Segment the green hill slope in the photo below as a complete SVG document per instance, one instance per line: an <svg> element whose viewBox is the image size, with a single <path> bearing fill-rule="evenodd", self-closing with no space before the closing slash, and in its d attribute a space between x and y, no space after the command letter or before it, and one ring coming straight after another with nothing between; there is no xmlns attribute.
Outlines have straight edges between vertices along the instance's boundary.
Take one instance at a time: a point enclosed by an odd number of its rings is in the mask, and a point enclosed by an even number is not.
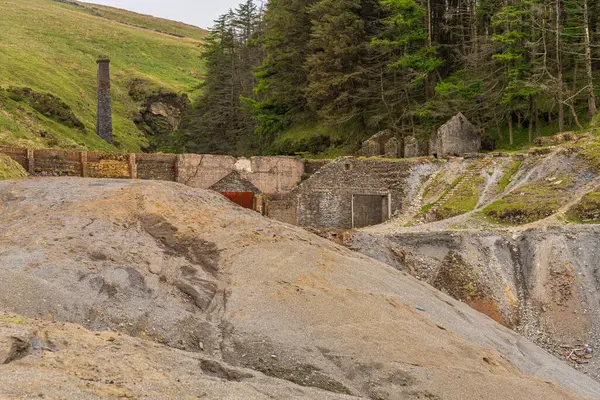
<svg viewBox="0 0 600 400"><path fill-rule="evenodd" d="M165 92L185 93L193 98L197 93L203 70L200 45L205 31L187 25L106 7L71 4L49 0L34 0L20 1L0 0L0 146L19 146L55 147L109 151L138 151L148 145L149 140L133 121L139 118L141 102L140 96L129 96L132 82L142 83L146 92L155 93L160 89ZM100 54L111 57L113 108L116 145L109 145L95 136L96 82L96 59ZM29 87L33 92L22 90Z"/></svg>

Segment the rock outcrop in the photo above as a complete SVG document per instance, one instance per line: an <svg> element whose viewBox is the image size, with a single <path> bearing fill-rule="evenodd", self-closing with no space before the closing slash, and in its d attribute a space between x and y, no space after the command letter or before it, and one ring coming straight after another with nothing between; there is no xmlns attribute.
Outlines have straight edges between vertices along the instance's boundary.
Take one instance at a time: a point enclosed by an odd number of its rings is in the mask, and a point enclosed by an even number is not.
<svg viewBox="0 0 600 400"><path fill-rule="evenodd" d="M216 193L171 183L58 178L0 182L0 307L10 312L47 321L20 320L11 313L0 318L0 327L32 326L31 336L42 341L41 350L21 348L10 363L0 368L0 396L22 398L36 390L52 397L95 398L120 397L177 398L183 395L211 398L278 398L464 399L599 398L600 384L568 367L514 332L405 273L292 226L272 221L236 206ZM78 324L95 331L113 331L95 335L65 322ZM27 374L27 386L18 378Z"/></svg>

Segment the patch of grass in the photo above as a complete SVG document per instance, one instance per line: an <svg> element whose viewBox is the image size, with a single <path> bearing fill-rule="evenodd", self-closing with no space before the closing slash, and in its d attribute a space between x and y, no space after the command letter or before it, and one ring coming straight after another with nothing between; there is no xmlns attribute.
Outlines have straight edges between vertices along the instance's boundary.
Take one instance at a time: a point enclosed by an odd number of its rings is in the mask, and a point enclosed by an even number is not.
<svg viewBox="0 0 600 400"><path fill-rule="evenodd" d="M591 168L597 171L600 171L600 143L594 142L595 143L590 143L585 146L579 153L578 151L578 156L583 158L590 167Z"/></svg>
<svg viewBox="0 0 600 400"><path fill-rule="evenodd" d="M483 176L478 176L464 183L449 199L436 210L436 219L441 220L464 214L472 210L477 206L485 180Z"/></svg>
<svg viewBox="0 0 600 400"><path fill-rule="evenodd" d="M30 88L37 93L49 94L68 107L86 129L70 128L60 124L26 104L10 99L0 98L0 144L39 147L61 147L112 152L138 152L149 143L133 121L140 104L129 96L129 83L138 77L171 91L186 93L192 98L198 95L204 67L200 57L200 41L195 38L180 38L126 25L92 14L84 8L46 0L13 1L3 6L0 15L2 30L0 45L0 87ZM111 58L113 122L116 145L110 145L95 135L96 100L96 61L99 56L107 56ZM160 20L165 32L170 23ZM198 28L198 38L205 32Z"/></svg>
<svg viewBox="0 0 600 400"><path fill-rule="evenodd" d="M595 224L600 223L600 188L599 188L587 194L575 205L568 210L566 214L567 221L578 223Z"/></svg>
<svg viewBox="0 0 600 400"><path fill-rule="evenodd" d="M505 224L516 225L530 223L547 217L553 214L563 205L568 201L570 191L573 186L572 178L562 175L560 176L548 178L542 181L537 181L516 189L499 200L489 205L483 210L483 214L496 222Z"/></svg>
<svg viewBox="0 0 600 400"><path fill-rule="evenodd" d="M0 180L10 180L23 178L27 176L26 172L21 165L16 162L9 157L5 155L0 155Z"/></svg>
<svg viewBox="0 0 600 400"><path fill-rule="evenodd" d="M513 161L504 169L502 177L499 180L497 185L499 193L503 192L510 183L513 177L519 170L523 162L521 161Z"/></svg>
<svg viewBox="0 0 600 400"><path fill-rule="evenodd" d="M429 203L424 206L423 207L421 211L424 213L428 212L433 207L445 196L453 189L458 185L459 185L464 178L464 176L460 176L453 181L453 183L446 187L444 190L437 199L437 200L431 203ZM432 186L434 185L435 181L438 178L437 175L431 185ZM424 195L425 199L426 195Z"/></svg>
<svg viewBox="0 0 600 400"><path fill-rule="evenodd" d="M19 325L23 326L27 324L26 323L23 319L15 317L8 317L0 316L0 321L11 324Z"/></svg>
<svg viewBox="0 0 600 400"><path fill-rule="evenodd" d="M423 196L424 199L428 197L432 192L437 191L441 183L442 175L445 173L442 171L435 175L435 176L432 182L426 187L424 191Z"/></svg>
<svg viewBox="0 0 600 400"><path fill-rule="evenodd" d="M508 122L504 120L501 129L501 136L499 137L497 129L491 128L487 130L487 134L496 141L496 150L509 151L528 148L535 145L529 142L529 134L526 120L522 121L523 126L519 128L515 120L513 133L514 139L514 143L510 146L509 135ZM558 128L558 120L554 119L551 124L546 121L541 121L539 136L535 136L542 138L555 135L561 131ZM587 121L587 106L582 102L576 109L579 119L585 130L589 125L589 121ZM576 132L580 130L567 114L565 124L565 131L569 131Z"/></svg>

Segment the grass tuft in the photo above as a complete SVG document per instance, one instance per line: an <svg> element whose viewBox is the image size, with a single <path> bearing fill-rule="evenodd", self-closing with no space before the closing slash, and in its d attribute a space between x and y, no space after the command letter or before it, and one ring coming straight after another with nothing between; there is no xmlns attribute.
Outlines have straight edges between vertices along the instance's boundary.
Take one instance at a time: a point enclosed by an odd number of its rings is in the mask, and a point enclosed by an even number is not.
<svg viewBox="0 0 600 400"><path fill-rule="evenodd" d="M0 180L11 180L23 178L27 176L26 172L21 165L16 162L9 157L5 155L0 155Z"/></svg>

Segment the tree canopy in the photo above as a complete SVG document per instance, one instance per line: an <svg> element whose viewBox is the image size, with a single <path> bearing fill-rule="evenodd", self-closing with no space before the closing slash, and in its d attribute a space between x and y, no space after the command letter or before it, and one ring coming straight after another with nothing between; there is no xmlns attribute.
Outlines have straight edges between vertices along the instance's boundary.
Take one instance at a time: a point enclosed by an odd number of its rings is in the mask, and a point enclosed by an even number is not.
<svg viewBox="0 0 600 400"><path fill-rule="evenodd" d="M342 133L347 124L358 127L359 135L349 134L340 140L356 144L377 131L391 129L401 141L410 135L425 140L433 130L457 112L463 112L482 132L497 142L514 145L518 132L525 132L525 141L531 142L542 130L554 132L591 121L597 112L595 97L595 73L600 68L598 45L600 0L270 0L262 10L248 0L239 7L217 20L206 43L204 55L207 65L204 93L198 104L202 114L201 122L187 137L188 148L202 152L269 153L271 144L282 134L296 125L308 122L337 127Z"/></svg>

